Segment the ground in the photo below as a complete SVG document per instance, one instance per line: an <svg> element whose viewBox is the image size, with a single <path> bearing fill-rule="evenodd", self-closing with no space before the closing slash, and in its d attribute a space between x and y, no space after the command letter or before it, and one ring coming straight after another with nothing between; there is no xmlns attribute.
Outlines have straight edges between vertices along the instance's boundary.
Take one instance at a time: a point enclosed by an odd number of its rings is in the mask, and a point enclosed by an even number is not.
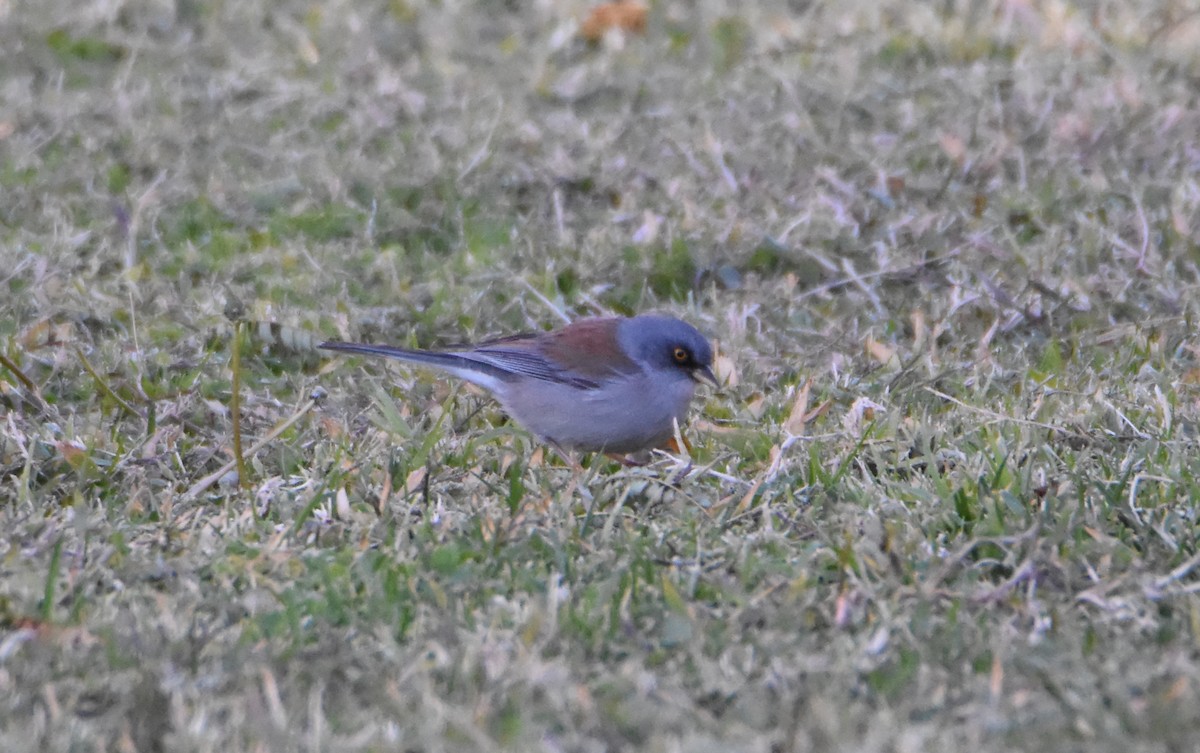
<svg viewBox="0 0 1200 753"><path fill-rule="evenodd" d="M6 750L801 751L1191 750L1200 731L1200 556L1196 516L1200 390L1200 18L1193 4L1041 1L649 2L643 25L598 33L585 2L50 0L0 4L0 677L0 747ZM722 389L703 393L685 430L692 447L635 468L588 456L573 466L508 421L483 393L404 366L317 353L320 337L431 347L556 326L566 317L651 310L682 316L715 340Z"/></svg>

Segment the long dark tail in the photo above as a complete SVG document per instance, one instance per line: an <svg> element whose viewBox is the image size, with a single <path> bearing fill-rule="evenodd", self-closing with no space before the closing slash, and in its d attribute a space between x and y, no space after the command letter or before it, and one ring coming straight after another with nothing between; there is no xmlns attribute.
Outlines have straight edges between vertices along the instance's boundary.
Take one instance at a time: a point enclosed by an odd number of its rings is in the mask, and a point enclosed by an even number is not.
<svg viewBox="0 0 1200 753"><path fill-rule="evenodd" d="M380 356L389 358L447 368L460 368L467 364L465 359L457 354L408 349L394 346L334 341L321 342L318 348L362 355Z"/></svg>
<svg viewBox="0 0 1200 753"><path fill-rule="evenodd" d="M326 341L317 346L322 349L362 355L377 356L426 365L448 371L462 378L487 386L495 380L508 378L510 374L492 364L452 352L442 352L408 349L394 346L334 341Z"/></svg>

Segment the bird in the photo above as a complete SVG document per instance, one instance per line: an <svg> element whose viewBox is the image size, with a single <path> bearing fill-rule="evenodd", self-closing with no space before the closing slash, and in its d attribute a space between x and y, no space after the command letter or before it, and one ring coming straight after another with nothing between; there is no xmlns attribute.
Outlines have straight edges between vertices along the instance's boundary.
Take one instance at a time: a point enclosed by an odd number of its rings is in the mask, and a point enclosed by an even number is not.
<svg viewBox="0 0 1200 753"><path fill-rule="evenodd" d="M385 345L335 341L321 342L318 348L344 353L384 357L434 368L484 388L495 397L510 417L559 451L600 452L615 457L661 447L674 438L676 424L683 423L699 382L719 386L712 370L713 352L710 342L693 326L675 316L645 314L631 317L600 317L579 319L556 330L507 336L452 350L421 350Z"/></svg>

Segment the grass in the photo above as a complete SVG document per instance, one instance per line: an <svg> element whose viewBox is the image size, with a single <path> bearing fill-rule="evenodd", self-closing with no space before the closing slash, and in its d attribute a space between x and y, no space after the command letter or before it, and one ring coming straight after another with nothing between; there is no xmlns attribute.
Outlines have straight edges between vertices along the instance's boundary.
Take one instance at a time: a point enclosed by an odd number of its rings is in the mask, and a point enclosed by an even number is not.
<svg viewBox="0 0 1200 753"><path fill-rule="evenodd" d="M1173 4L785 4L653 3L644 35L590 46L572 35L584 4L116 3L80 10L55 1L0 9L0 523L0 748L55 750L856 750L1184 750L1200 731L1197 480L1200 121L1193 81L1200 26ZM672 310L714 336L724 388L696 402L689 454L633 469L586 457L581 472L561 463L475 390L402 367L316 355L313 338L357 338L424 347L553 326L568 315ZM244 469L234 474L233 385L237 384ZM244 332L232 375L235 322Z"/></svg>

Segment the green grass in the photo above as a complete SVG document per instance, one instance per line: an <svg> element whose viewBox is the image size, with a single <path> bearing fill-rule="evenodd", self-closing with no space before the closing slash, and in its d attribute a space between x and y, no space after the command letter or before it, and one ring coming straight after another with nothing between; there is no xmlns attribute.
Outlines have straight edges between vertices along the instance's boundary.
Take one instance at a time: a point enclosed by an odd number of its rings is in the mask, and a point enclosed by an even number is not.
<svg viewBox="0 0 1200 753"><path fill-rule="evenodd" d="M1200 186L1194 84L1200 26L1168 2L1123 6L866 3L718 6L670 1L651 4L646 35L589 46L569 34L584 5L398 3L317 8L290 3L120 4L86 13L58 1L1 10L0 233L0 747L6 750L930 750L1189 750L1200 730L1199 472ZM567 316L656 310L680 314L717 340L725 388L696 400L689 455L630 469L593 457L575 469L541 446L478 391L389 363L324 358L311 347L323 337L434 346L554 326ZM235 320L254 323L241 346L241 428L246 448L291 420L232 476L231 357Z"/></svg>

